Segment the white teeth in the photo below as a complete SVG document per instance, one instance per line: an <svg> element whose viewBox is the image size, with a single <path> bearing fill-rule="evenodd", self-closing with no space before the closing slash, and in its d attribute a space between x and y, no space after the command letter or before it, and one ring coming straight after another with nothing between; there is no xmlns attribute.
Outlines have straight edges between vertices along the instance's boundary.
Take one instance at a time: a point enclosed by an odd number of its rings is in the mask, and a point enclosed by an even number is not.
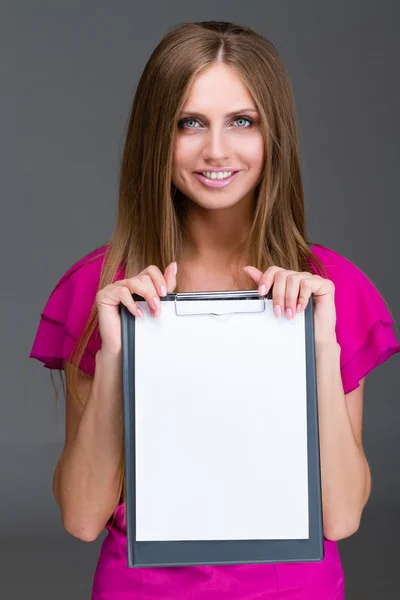
<svg viewBox="0 0 400 600"><path fill-rule="evenodd" d="M202 172L202 175L210 179L224 179L230 176L234 172Z"/></svg>

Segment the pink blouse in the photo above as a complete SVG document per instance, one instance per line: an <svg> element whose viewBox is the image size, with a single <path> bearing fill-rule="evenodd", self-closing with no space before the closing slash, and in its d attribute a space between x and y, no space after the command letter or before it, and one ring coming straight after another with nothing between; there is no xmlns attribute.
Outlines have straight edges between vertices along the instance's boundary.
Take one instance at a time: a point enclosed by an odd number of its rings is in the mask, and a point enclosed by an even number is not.
<svg viewBox="0 0 400 600"><path fill-rule="evenodd" d="M321 562L198 566L181 567L127 568L126 530L123 516L123 503L116 508L114 524L106 524L108 534L103 543L94 578L92 600L330 600L344 600L344 576L336 542L324 539L325 556ZM312 249L324 265L330 278L335 284L336 326L337 339L341 348L340 365L345 394L359 387L359 381L373 369L400 350L393 328L394 321L382 297L367 276L351 262L333 250L320 245L314 245ZM62 369L62 359L68 359L89 315L98 287L104 248L100 248L77 262L64 274L53 291L43 311L30 356L37 359L50 369ZM95 367L95 355L102 344L97 330L90 340L79 367L93 376ZM117 279L123 279L123 270L118 273Z"/></svg>

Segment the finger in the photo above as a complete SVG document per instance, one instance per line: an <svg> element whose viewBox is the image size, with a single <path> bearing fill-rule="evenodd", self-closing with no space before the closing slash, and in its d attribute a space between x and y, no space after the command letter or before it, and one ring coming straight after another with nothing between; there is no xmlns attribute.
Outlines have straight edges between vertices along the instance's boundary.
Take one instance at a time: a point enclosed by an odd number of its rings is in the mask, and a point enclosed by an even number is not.
<svg viewBox="0 0 400 600"><path fill-rule="evenodd" d="M265 296L269 291L273 283L275 274L283 269L277 266L273 265L267 269L264 273L258 269L252 266L247 266L243 268L249 276L257 283L258 287L259 294Z"/></svg>
<svg viewBox="0 0 400 600"><path fill-rule="evenodd" d="M285 301L285 308L287 319L293 319L297 312L298 299L301 281L310 275L302 273L289 271L287 274L286 284Z"/></svg>
<svg viewBox="0 0 400 600"><path fill-rule="evenodd" d="M171 293L175 290L177 282L177 271L178 267L176 262L173 262L169 264L165 270L164 275L167 285L167 290L170 294Z"/></svg>
<svg viewBox="0 0 400 600"><path fill-rule="evenodd" d="M256 268L252 266L247 266L243 268L245 269L244 270L251 279L257 284L259 283L262 277L263 273L263 272Z"/></svg>
<svg viewBox="0 0 400 600"><path fill-rule="evenodd" d="M155 311L153 316L159 316L161 308L161 304L160 299L151 277L148 275L142 274L140 278L137 276L134 277L125 281L125 285L130 289L131 293L135 293L143 297L146 301L150 309Z"/></svg>
<svg viewBox="0 0 400 600"><path fill-rule="evenodd" d="M131 292L128 286L124 285L115 285L111 284L107 286L96 295L96 301L98 306L105 305L112 305L117 306L122 304L136 317L143 317L143 312L133 299Z"/></svg>
<svg viewBox="0 0 400 600"><path fill-rule="evenodd" d="M300 283L299 290L299 295L297 303L297 312L304 311L308 303L312 293L312 286L309 280L313 277L311 275L310 277L302 279Z"/></svg>
<svg viewBox="0 0 400 600"><path fill-rule="evenodd" d="M129 288L125 286L121 286L118 292L120 296L120 302L136 317L140 318L144 316L144 313L134 300L132 296L131 292Z"/></svg>
<svg viewBox="0 0 400 600"><path fill-rule="evenodd" d="M159 296L161 297L166 296L167 292L167 282L163 274L159 268L154 265L151 265L148 267L138 275L139 279L148 274L151 278Z"/></svg>
<svg viewBox="0 0 400 600"><path fill-rule="evenodd" d="M272 292L273 300L273 307L274 313L278 318L284 314L285 306L286 284L287 276L289 272L283 269L275 273L273 284Z"/></svg>

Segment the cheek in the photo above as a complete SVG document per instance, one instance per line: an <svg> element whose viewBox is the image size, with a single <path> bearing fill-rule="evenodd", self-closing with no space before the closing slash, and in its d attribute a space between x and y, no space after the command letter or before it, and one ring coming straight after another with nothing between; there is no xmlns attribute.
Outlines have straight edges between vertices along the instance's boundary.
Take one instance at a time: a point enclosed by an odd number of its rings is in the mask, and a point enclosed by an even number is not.
<svg viewBox="0 0 400 600"><path fill-rule="evenodd" d="M261 168L263 164L264 160L264 141L262 135L258 135L248 139L242 146L242 151L244 160L248 162L252 166L256 168Z"/></svg>
<svg viewBox="0 0 400 600"><path fill-rule="evenodd" d="M173 158L173 178L176 179L179 175L179 173L182 169L189 168L192 162L192 157L193 151L191 151L190 144L186 143L185 144L186 140L182 137L178 137L175 141L174 145Z"/></svg>
<svg viewBox="0 0 400 600"><path fill-rule="evenodd" d="M181 167L181 162L182 152L180 146L179 140L176 140L174 144L173 150L172 167L172 180L175 185L177 182L177 178L179 171Z"/></svg>

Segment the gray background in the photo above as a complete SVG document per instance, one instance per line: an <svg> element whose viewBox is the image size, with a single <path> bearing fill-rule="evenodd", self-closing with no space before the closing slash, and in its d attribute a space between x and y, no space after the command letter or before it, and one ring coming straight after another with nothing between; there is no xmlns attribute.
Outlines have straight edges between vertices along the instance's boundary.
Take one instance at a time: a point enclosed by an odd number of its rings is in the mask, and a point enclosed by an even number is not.
<svg viewBox="0 0 400 600"><path fill-rule="evenodd" d="M339 251L365 271L389 303L398 324L400 320L397 237L399 218L398 187L399 93L399 3L380 0L205 2L163 1L129 2L26 1L1 2L2 193L1 209L2 277L2 396L0 422L0 515L0 596L9 600L38 596L43 599L88 598L102 537L88 545L64 533L52 490L52 473L62 446L64 430L62 401L57 411L48 371L28 356L43 307L57 281L73 262L109 238L116 213L117 181L125 124L135 87L146 60L169 26L186 20L228 20L252 26L275 42L291 74L296 100L310 239ZM398 544L400 475L397 457L399 453L398 355L368 375L365 393L364 441L373 476L373 490L357 534L339 543L346 576L347 599L395 599L399 589Z"/></svg>

